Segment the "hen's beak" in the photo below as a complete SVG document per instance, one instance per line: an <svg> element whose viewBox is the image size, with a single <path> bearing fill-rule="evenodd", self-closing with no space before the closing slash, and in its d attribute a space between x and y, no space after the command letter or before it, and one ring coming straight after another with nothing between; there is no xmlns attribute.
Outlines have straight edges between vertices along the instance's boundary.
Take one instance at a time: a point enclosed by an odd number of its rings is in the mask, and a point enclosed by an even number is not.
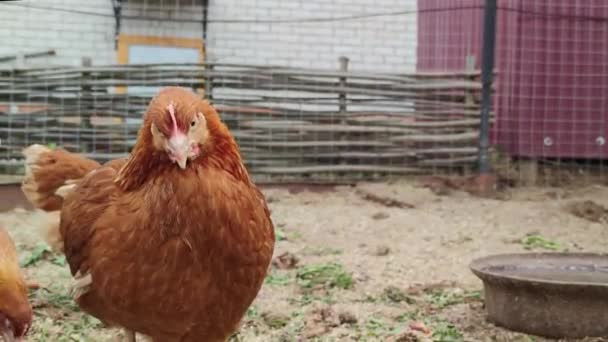
<svg viewBox="0 0 608 342"><path fill-rule="evenodd" d="M187 162L187 156L183 157L181 157L181 158L177 160L177 163L181 169L185 169Z"/></svg>
<svg viewBox="0 0 608 342"><path fill-rule="evenodd" d="M187 137L183 134L179 134L171 137L168 142L168 151L170 159L178 164L181 169L185 169L188 160L188 156L190 148Z"/></svg>

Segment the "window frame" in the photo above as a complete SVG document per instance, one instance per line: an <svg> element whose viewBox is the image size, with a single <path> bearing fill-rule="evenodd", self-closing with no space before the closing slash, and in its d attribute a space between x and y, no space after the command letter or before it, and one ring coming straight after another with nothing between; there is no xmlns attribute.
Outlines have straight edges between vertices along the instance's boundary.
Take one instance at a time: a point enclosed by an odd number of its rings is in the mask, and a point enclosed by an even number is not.
<svg viewBox="0 0 608 342"><path fill-rule="evenodd" d="M129 47L132 45L143 45L167 47L186 48L196 49L198 52L198 63L203 64L205 53L203 39L201 38L184 38L178 37L156 36L137 35L119 34L117 43L116 59L119 65L127 65L129 56ZM126 91L126 87L122 86L120 87L116 87L116 92L123 95Z"/></svg>

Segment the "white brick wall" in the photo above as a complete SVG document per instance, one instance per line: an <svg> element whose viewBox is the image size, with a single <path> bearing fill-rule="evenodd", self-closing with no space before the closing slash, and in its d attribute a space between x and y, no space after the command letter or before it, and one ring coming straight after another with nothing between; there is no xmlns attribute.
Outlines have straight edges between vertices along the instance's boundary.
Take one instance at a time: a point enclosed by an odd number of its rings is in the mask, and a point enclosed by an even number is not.
<svg viewBox="0 0 608 342"><path fill-rule="evenodd" d="M340 55L350 57L350 70L362 70L396 72L415 70L417 26L416 13L354 20L307 23L238 23L209 22L207 37L207 58L212 61L230 63L247 63L265 65L281 65L336 69ZM28 60L29 64L79 65L84 56L92 57L94 64L108 64L117 62L114 48L114 21L111 0L24 0L13 4L0 2L0 55L33 52L48 49L55 49L58 56ZM280 19L297 19L315 17L342 17L357 14L416 10L416 0L258 0L251 1L233 0L210 0L209 19L253 19L257 20ZM202 24L197 22L184 22L123 20L121 33L144 35L184 37L192 38L202 37ZM170 6L164 1L165 8L155 13L149 5L139 9L134 2L126 2L124 15L161 15L171 18L199 20L203 15L200 6ZM49 10L44 7L63 8L99 13L95 16Z"/></svg>
<svg viewBox="0 0 608 342"><path fill-rule="evenodd" d="M347 56L350 60L350 69L393 72L415 71L416 59L417 25L416 13L396 16L387 16L355 20L306 23L251 23L245 24L223 23L209 23L208 57L217 62L271 65L272 64L320 68L337 68L339 56ZM291 19L313 17L341 17L366 13L390 12L415 10L417 0L301 0L297 1L261 0L252 1L230 0L215 1L211 0L209 19L235 18L264 20L269 19Z"/></svg>
<svg viewBox="0 0 608 342"><path fill-rule="evenodd" d="M0 55L13 55L19 53L25 53L36 52L49 49L55 49L57 56L27 60L27 64L44 65L79 65L84 56L94 57L96 61L107 63L113 61L115 56L113 35L114 25L113 12L111 2L107 0L89 0L85 1L75 0L27 0L13 3L7 2L0 2ZM58 7L98 13L105 16L92 16L48 10L47 7Z"/></svg>
<svg viewBox="0 0 608 342"><path fill-rule="evenodd" d="M168 1L164 1L162 7L148 5L145 0L126 2L122 12L124 16L141 17L167 18L179 20L194 20L198 22L179 21L152 21L124 19L122 24L121 33L137 35L169 37L194 38L202 38L202 7L190 4L194 1L183 1L173 0L175 2ZM184 2L188 2L190 5L183 5Z"/></svg>

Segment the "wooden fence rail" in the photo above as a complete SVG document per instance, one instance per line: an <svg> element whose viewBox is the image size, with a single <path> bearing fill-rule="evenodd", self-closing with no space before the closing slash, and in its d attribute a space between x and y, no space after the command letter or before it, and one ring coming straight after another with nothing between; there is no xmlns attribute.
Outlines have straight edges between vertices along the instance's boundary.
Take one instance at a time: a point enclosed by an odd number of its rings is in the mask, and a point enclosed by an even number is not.
<svg viewBox="0 0 608 342"><path fill-rule="evenodd" d="M347 61L343 61L342 71L222 64L61 67L0 70L0 167L7 173L22 173L20 149L29 144L36 143L54 144L102 161L124 156L132 147L146 106L154 91L162 86L177 85L191 88L212 101L238 141L247 164L256 178L266 178L276 181L350 181L375 179L397 174L425 173L444 170L457 170L470 167L476 160L479 119L479 73L475 71L386 74L347 71Z"/></svg>

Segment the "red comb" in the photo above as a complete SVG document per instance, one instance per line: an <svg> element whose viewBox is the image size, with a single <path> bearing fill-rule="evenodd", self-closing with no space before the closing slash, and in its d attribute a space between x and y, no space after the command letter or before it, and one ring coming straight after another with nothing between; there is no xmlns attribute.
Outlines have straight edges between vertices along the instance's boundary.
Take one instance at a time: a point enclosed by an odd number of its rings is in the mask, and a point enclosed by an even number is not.
<svg viewBox="0 0 608 342"><path fill-rule="evenodd" d="M172 130L172 134L176 134L178 131L177 123L175 115L175 108L173 102L171 102L167 107L172 123L173 128Z"/></svg>

